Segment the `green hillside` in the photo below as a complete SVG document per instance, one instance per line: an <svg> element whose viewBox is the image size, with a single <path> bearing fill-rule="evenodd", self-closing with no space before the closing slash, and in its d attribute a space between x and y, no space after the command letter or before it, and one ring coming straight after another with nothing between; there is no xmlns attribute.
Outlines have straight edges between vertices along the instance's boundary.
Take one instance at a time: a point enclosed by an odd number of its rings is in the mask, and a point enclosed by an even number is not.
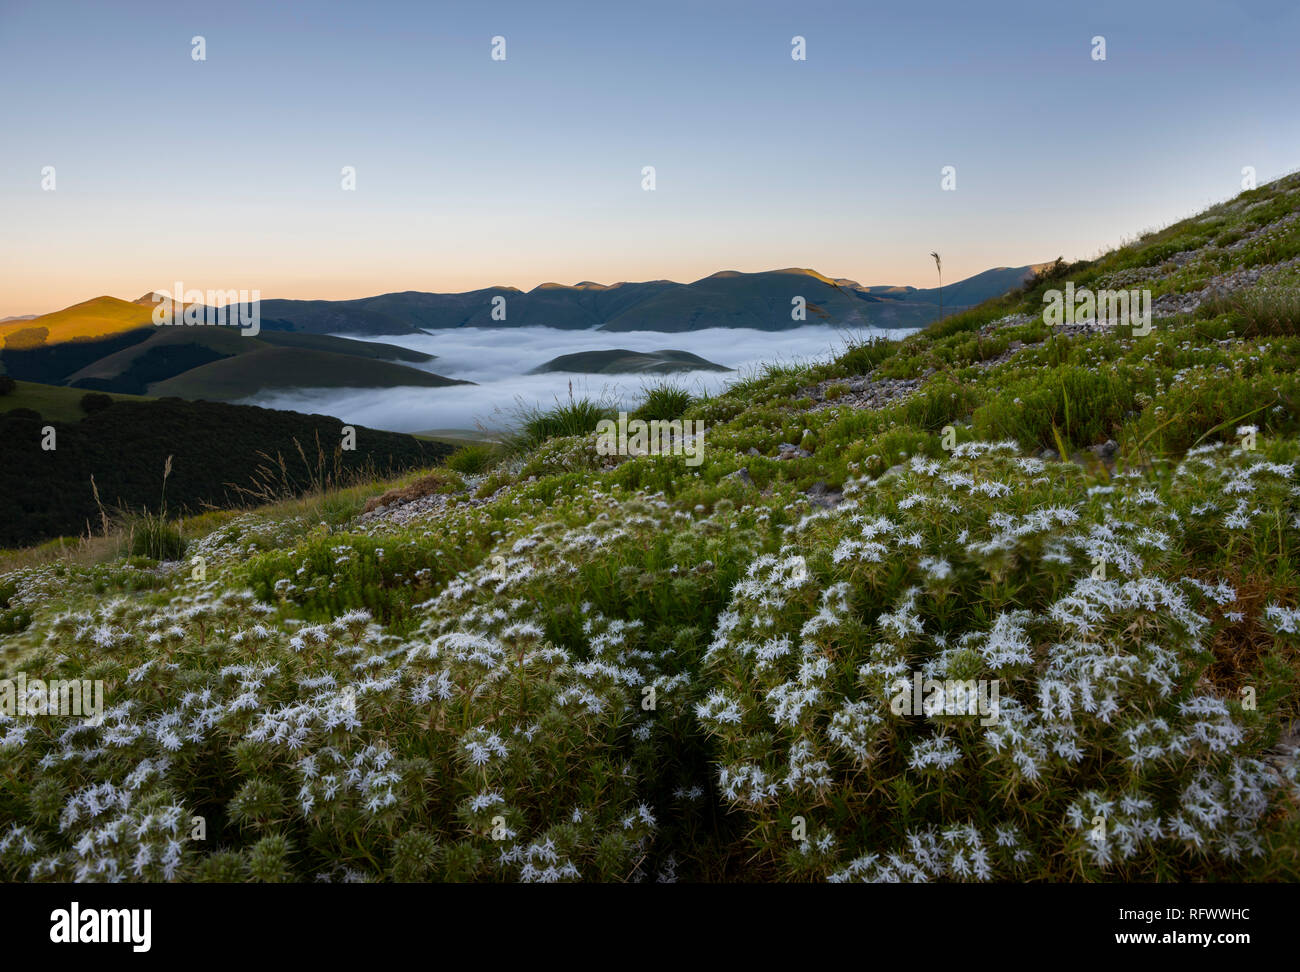
<svg viewBox="0 0 1300 972"><path fill-rule="evenodd" d="M321 335L264 331L256 337L243 336L237 328L217 326L149 326L100 338L83 338L50 345L2 351L0 363L15 378L113 393L170 395L214 400L244 397L261 390L288 387L437 387L458 382L404 365L432 361L434 356L393 345Z"/></svg>
<svg viewBox="0 0 1300 972"><path fill-rule="evenodd" d="M654 389L645 414L704 423L702 462L680 455L608 455L595 433L600 407L574 400L548 419L576 433L491 457L491 468L460 483L441 470L180 526L185 562L79 557L38 564L17 553L0 579L5 672L102 680L110 711L99 726L54 716L37 728L9 726L0 751L0 803L11 826L0 845L0 874L10 880L744 881L1297 882L1300 874L1300 180L1293 174L1088 262L1053 266L1024 286L898 342L858 343L827 364L769 366L705 400ZM1080 318L1049 327L1045 300L1065 287L1150 291L1152 329ZM167 821L204 817L206 840L175 839ZM164 452L194 428L179 424L152 444ZM911 687L936 682L916 709ZM651 413L686 396L676 415Z"/></svg>
<svg viewBox="0 0 1300 972"><path fill-rule="evenodd" d="M276 331L266 331L259 334L258 339L264 343L272 346L302 348L398 362L423 363L435 360L437 356L396 345L373 341L360 341L329 335Z"/></svg>
<svg viewBox="0 0 1300 972"><path fill-rule="evenodd" d="M77 389L31 382L17 381L13 392L0 396L0 413L20 408L33 410L46 418L64 422L78 422L87 415L81 404L87 392L83 389ZM115 401L147 401L145 397L112 393L108 396Z"/></svg>
<svg viewBox="0 0 1300 972"><path fill-rule="evenodd" d="M662 350L646 352L636 352L623 349L612 349L571 353L559 356L532 370L534 374L560 372L598 374L667 374L694 370L721 371L731 370L692 353L678 350Z"/></svg>
<svg viewBox="0 0 1300 972"><path fill-rule="evenodd" d="M176 377L149 385L151 393L195 399L231 400L277 389L342 387L379 388L404 386L437 387L467 383L394 363L310 349L274 347L251 351L236 358L225 358L187 370Z"/></svg>

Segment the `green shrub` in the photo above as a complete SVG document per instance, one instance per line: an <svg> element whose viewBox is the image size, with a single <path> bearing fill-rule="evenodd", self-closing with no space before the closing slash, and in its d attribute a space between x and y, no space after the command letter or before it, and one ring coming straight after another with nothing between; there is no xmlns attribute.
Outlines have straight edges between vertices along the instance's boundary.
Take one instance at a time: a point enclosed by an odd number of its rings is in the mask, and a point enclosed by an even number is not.
<svg viewBox="0 0 1300 972"><path fill-rule="evenodd" d="M27 628L32 619L31 611L27 607L11 603L17 593L17 584L0 580L0 634L14 634Z"/></svg>
<svg viewBox="0 0 1300 972"><path fill-rule="evenodd" d="M1216 309L1225 309L1236 314L1242 323L1239 333L1243 336L1300 336L1300 287L1258 287L1246 290L1230 298L1216 302L1211 306Z"/></svg>
<svg viewBox="0 0 1300 972"><path fill-rule="evenodd" d="M173 561L181 559L186 549L187 544L176 525L157 515L147 514L132 519L128 525L129 547L130 555L146 557L156 561Z"/></svg>
<svg viewBox="0 0 1300 972"><path fill-rule="evenodd" d="M594 434L601 419L615 418L615 409L609 403L583 397L557 404L549 409L532 406L524 406L519 409L516 416L519 427L508 443L515 452L526 452L553 438Z"/></svg>
<svg viewBox="0 0 1300 972"><path fill-rule="evenodd" d="M327 493L321 496L319 508L319 517L321 521L326 523L333 527L338 527L347 523L364 509L364 504L358 496L344 493Z"/></svg>
<svg viewBox="0 0 1300 972"><path fill-rule="evenodd" d="M477 475L489 468L496 459L497 451L491 444L470 444L457 449L446 461L448 467L465 475Z"/></svg>
<svg viewBox="0 0 1300 972"><path fill-rule="evenodd" d="M863 339L850 338L843 353L837 359L837 364L843 369L843 373L850 375L867 374L897 350L899 342L885 337L876 337Z"/></svg>
<svg viewBox="0 0 1300 972"><path fill-rule="evenodd" d="M824 398L828 401L834 401L849 392L850 388L848 384L841 382L834 382L826 387L824 391Z"/></svg>
<svg viewBox="0 0 1300 972"><path fill-rule="evenodd" d="M664 420L669 421L682 419L688 409L695 402L695 398L687 388L674 382L665 381L643 389L643 400L630 417L646 420Z"/></svg>
<svg viewBox="0 0 1300 972"><path fill-rule="evenodd" d="M412 830L400 836L394 841L392 875L393 880L402 883L422 882L432 880L441 857L441 850L435 837L421 830Z"/></svg>
<svg viewBox="0 0 1300 972"><path fill-rule="evenodd" d="M1136 405L1132 381L1127 372L1116 370L1105 371L1073 365L1062 365L1006 384L986 403L975 409L973 419L976 435L985 440L1012 439L1027 447L1054 447L1056 428L1069 446L1080 447L1100 442L1112 436Z"/></svg>
<svg viewBox="0 0 1300 972"><path fill-rule="evenodd" d="M89 415L93 413L102 411L113 405L113 399L107 394L96 392L91 392L82 396L80 400L80 406L83 412Z"/></svg>

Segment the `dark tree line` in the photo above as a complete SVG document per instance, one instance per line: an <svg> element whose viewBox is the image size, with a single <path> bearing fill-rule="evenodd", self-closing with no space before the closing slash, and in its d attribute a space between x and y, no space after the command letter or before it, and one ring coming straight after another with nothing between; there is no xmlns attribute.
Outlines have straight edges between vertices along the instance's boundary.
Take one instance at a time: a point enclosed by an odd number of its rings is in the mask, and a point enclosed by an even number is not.
<svg viewBox="0 0 1300 972"><path fill-rule="evenodd" d="M110 515L120 511L158 510L164 463L172 455L172 472L167 483L168 513L196 513L206 508L245 505L252 501L244 490L269 481L278 492L305 492L324 477L346 481L354 475L386 475L438 462L452 451L452 446L356 426L355 451L342 451L342 422L335 418L221 403L191 402L171 398L150 402L117 402L93 411L77 424L46 420L26 408L0 414L0 547L22 546L62 535L72 536L99 529L100 516L91 487L92 474L101 500ZM41 447L47 425L55 429L55 449L47 451Z"/></svg>

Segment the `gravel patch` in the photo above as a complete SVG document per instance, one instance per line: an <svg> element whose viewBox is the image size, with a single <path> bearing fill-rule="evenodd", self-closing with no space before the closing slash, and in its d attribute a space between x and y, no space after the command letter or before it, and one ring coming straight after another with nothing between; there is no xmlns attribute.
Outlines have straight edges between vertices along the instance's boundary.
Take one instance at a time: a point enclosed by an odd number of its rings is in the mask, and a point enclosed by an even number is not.
<svg viewBox="0 0 1300 972"><path fill-rule="evenodd" d="M1191 292L1165 294L1155 300L1152 309L1153 317L1164 317L1193 312L1205 301L1213 297L1226 295L1256 285L1264 276L1276 272L1284 272L1300 266L1300 256L1280 263L1238 269L1213 277L1205 287Z"/></svg>
<svg viewBox="0 0 1300 972"><path fill-rule="evenodd" d="M920 387L930 372L920 378L900 379L869 375L827 380L800 390L799 396L811 398L815 404L807 410L814 412L837 407L848 407L864 409L879 409L908 397ZM827 398L826 391L833 386L847 386L848 390L835 397Z"/></svg>
<svg viewBox="0 0 1300 972"><path fill-rule="evenodd" d="M487 498L479 498L474 494L485 480L485 475L473 476L464 476L468 488L464 491L451 493L430 493L407 502L398 501L360 515L354 521L357 526L376 526L390 524L400 526L444 518L450 510L458 511L485 505L498 499L510 489L509 485L503 486Z"/></svg>

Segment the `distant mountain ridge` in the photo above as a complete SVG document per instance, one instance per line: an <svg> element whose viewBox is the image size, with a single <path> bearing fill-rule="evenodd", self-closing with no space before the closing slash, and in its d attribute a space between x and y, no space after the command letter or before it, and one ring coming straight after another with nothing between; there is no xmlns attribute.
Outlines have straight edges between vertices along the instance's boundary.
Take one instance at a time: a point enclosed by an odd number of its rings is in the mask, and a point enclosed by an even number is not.
<svg viewBox="0 0 1300 972"><path fill-rule="evenodd" d="M411 366L431 362L433 355L384 343L360 341L324 334L269 330L250 337L229 326L155 326L151 294L130 302L104 296L35 319L0 326L0 371L16 379L108 392L231 401L273 389L307 387L440 387L466 383Z"/></svg>
<svg viewBox="0 0 1300 972"><path fill-rule="evenodd" d="M686 332L715 327L780 331L811 324L891 329L921 327L940 316L939 288L862 284L846 278L831 278L811 269L790 268L749 273L725 269L687 284L666 280L604 284L586 281L571 285L547 282L527 291L505 285L459 293L397 292L348 300L264 299L258 303L261 330L315 334L397 335L464 327L509 327L542 326L573 330ZM0 322L0 345L15 347L101 337L152 324L155 294L148 293L130 302L102 296L44 315ZM991 269L943 287L943 313L955 312L1020 286L1041 264ZM803 317L795 316L796 298L803 298Z"/></svg>
<svg viewBox="0 0 1300 972"><path fill-rule="evenodd" d="M939 317L939 288L864 286L852 280L829 278L811 269L791 268L753 273L721 271L687 284L664 280L602 284L586 281L573 285L544 283L528 291L501 285L452 295L410 291L342 301L271 299L261 301L261 328L315 333L396 334L464 327L546 326L564 329L596 329L609 332L645 330L675 333L726 326L776 332L809 324L890 328L920 327ZM992 269L943 287L943 313L956 312L1021 285L1040 264ZM802 321L791 314L798 296L807 303Z"/></svg>

